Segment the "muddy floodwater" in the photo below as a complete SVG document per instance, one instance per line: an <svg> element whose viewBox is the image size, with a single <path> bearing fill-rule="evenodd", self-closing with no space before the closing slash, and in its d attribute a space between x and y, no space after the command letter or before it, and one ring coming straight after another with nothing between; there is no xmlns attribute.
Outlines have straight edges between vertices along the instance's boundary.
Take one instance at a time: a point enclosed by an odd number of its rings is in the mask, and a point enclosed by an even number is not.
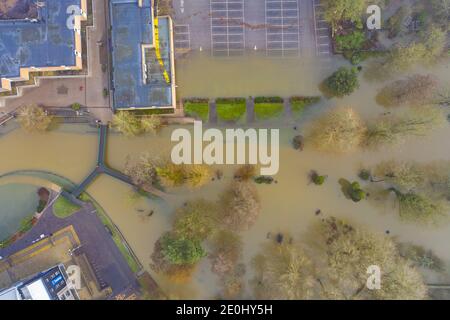
<svg viewBox="0 0 450 320"><path fill-rule="evenodd" d="M288 96L306 94L310 95L318 93L317 85L332 68L331 60L324 61L316 58L269 58L264 54L252 52L242 57L224 58L213 57L209 52L191 53L188 58L177 60L177 81L179 96L184 97L243 97L263 95ZM335 64L342 62L338 60Z"/></svg>
<svg viewBox="0 0 450 320"><path fill-rule="evenodd" d="M450 125L438 129L427 137L410 139L402 145L373 152L358 152L343 156L323 155L307 147L303 152L295 151L291 145L292 137L304 131L308 121L301 122L297 131L293 130L291 122L282 121L277 125L281 129L280 170L276 178L277 184L257 186L262 202L262 212L256 224L248 231L243 233L244 257L247 268L246 278L250 278L252 274L249 263L267 237L267 233L288 232L295 237L304 237L312 223L317 219L315 212L320 209L323 215L333 215L346 218L373 231L384 233L389 230L391 236L432 249L438 256L450 262L450 224L434 228L426 228L407 224L399 220L394 201L365 201L354 203L345 198L337 181L342 178L353 181L357 179L358 170L378 163L383 160L399 159L425 162L450 159ZM87 190L100 204L118 226L146 269L152 273L165 291L172 297L189 298L214 298L217 293L217 280L210 272L209 260L205 259L199 266L192 282L185 285L175 285L152 272L149 266L154 243L162 233L170 229L174 209L187 200L199 198L214 200L232 179L233 167L223 167L224 179L213 182L199 190L174 190L178 196L176 202L170 203L145 198L131 199L131 187L109 177L103 176L96 180ZM317 86L327 72L322 69L319 61L256 58L216 59L200 53L188 59L178 60L177 73L180 97L196 96L201 97L274 95L283 96L307 94L314 95L319 93ZM0 174L23 170L37 170L50 171L78 183L91 171L96 162L97 134L95 128L73 125L65 125L45 134L28 134L21 129L7 130L0 136ZM166 127L156 136L151 135L135 138L128 138L113 133L108 136L107 159L109 165L117 169L123 169L128 156L137 157L143 152L158 155L171 152L170 134L175 127ZM309 120L324 110L337 105L352 106L365 117L374 116L386 111L375 103L374 98L377 90L383 84L372 84L362 80L361 88L357 93L343 100L328 100L306 112L304 119ZM313 169L329 177L322 187L309 184L308 174ZM448 82L448 65L432 71ZM8 199L0 195L0 205L4 206ZM150 218L145 213L152 210L156 212Z"/></svg>

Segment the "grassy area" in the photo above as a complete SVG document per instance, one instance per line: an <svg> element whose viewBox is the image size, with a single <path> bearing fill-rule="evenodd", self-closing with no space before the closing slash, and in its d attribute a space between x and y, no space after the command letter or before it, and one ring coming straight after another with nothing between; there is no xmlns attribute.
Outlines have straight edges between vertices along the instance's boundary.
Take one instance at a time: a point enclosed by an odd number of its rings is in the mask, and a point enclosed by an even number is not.
<svg viewBox="0 0 450 320"><path fill-rule="evenodd" d="M319 102L320 101L320 97L310 97L296 96L290 98L291 109L293 113L300 114L304 111L306 107L313 105Z"/></svg>
<svg viewBox="0 0 450 320"><path fill-rule="evenodd" d="M74 204L64 197L60 195L53 205L53 211L54 215L60 218L66 218L70 216L74 213L81 209L80 208L80 207Z"/></svg>
<svg viewBox="0 0 450 320"><path fill-rule="evenodd" d="M280 97L256 97L254 101L255 103L255 115L258 120L264 120L269 119L276 118L282 115L284 107L283 103L283 99Z"/></svg>
<svg viewBox="0 0 450 320"><path fill-rule="evenodd" d="M246 111L246 100L243 98L221 98L216 100L216 106L217 114L218 118L224 121L237 121L245 115Z"/></svg>
<svg viewBox="0 0 450 320"><path fill-rule="evenodd" d="M115 226L106 214L101 206L94 200L90 196L84 193L80 196L80 200L87 202L91 202L95 208L97 215L103 223L112 234L112 238L119 250L122 254L133 273L140 271L140 266L126 245L125 245L121 235Z"/></svg>
<svg viewBox="0 0 450 320"><path fill-rule="evenodd" d="M185 113L189 116L197 118L199 118L204 121L207 121L209 116L209 103L208 99L189 99L184 101L184 107Z"/></svg>
<svg viewBox="0 0 450 320"><path fill-rule="evenodd" d="M17 240L27 232L32 229L37 220L34 218L34 214L22 219L20 223L20 227L18 231L16 233L9 237L0 241L0 248L5 248L13 243Z"/></svg>

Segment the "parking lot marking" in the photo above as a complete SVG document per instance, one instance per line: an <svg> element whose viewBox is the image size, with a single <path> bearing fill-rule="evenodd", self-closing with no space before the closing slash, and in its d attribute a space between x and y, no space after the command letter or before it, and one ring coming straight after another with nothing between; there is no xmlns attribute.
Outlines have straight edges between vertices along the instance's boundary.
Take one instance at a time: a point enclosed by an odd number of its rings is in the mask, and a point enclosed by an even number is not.
<svg viewBox="0 0 450 320"><path fill-rule="evenodd" d="M331 51L331 47L330 28L327 22L323 18L322 13L323 15L323 7L320 2L320 0L313 0L314 18L314 22L316 45L316 55L320 57L327 57L331 56L332 52Z"/></svg>
<svg viewBox="0 0 450 320"><path fill-rule="evenodd" d="M175 49L185 49L189 50L191 49L190 36L190 29L189 25L175 25L174 28L174 39Z"/></svg>
<svg viewBox="0 0 450 320"><path fill-rule="evenodd" d="M299 9L297 0L265 0L265 14L266 36L266 54L269 56L279 56L283 57L290 56L298 56L300 53L300 36Z"/></svg>
<svg viewBox="0 0 450 320"><path fill-rule="evenodd" d="M245 45L244 18L244 4L243 0L210 0L211 32L212 54L215 56L230 56L241 55L244 53Z"/></svg>

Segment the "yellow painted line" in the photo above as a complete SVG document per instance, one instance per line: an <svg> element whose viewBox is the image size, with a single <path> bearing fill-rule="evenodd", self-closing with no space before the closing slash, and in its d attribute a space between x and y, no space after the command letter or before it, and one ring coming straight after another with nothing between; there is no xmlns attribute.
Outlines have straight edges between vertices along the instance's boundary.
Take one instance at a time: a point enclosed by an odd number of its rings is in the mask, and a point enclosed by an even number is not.
<svg viewBox="0 0 450 320"><path fill-rule="evenodd" d="M160 50L159 30L159 18L155 18L154 20L155 36L155 49L156 57L163 71L163 75L165 80L169 85L170 83L170 78L168 73L166 70L163 59L162 58Z"/></svg>

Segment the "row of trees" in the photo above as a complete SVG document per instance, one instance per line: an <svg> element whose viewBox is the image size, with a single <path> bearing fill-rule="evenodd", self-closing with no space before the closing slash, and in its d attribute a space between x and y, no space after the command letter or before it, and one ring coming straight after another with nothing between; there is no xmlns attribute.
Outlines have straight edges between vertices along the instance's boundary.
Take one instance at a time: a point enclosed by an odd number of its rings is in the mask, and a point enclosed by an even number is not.
<svg viewBox="0 0 450 320"><path fill-rule="evenodd" d="M313 298L336 299L425 299L427 295L427 288L418 270L406 259L400 255L397 246L392 239L357 228L343 221L333 217L329 217L316 224L313 229L314 243L284 242L280 244L275 242L266 243L259 254L252 260L255 271L255 276L251 282L255 297L259 299L304 299ZM381 269L381 288L377 290L368 290L367 285L368 276L367 268L375 264Z"/></svg>
<svg viewBox="0 0 450 320"><path fill-rule="evenodd" d="M185 185L195 188L203 186L211 181L213 173L211 167L206 165L175 165L170 160L153 157L146 153L141 155L137 160L133 161L129 158L125 166L125 173L132 178L134 184L144 189L156 185L161 184L165 187L179 187Z"/></svg>
<svg viewBox="0 0 450 320"><path fill-rule="evenodd" d="M435 26L424 32L418 41L414 41L406 45L399 45L389 51L387 55L382 59L374 60L365 73L368 78L383 79L396 74L408 71L412 68L421 65L431 65L441 60L446 51L447 30L439 26Z"/></svg>
<svg viewBox="0 0 450 320"><path fill-rule="evenodd" d="M126 136L131 137L137 136L144 133L155 133L162 128L162 122L160 117L156 115L144 116L138 116L130 112L124 111L119 111L113 116L112 125L116 130L120 132Z"/></svg>
<svg viewBox="0 0 450 320"><path fill-rule="evenodd" d="M377 148L383 145L396 143L409 136L423 136L434 128L438 127L445 122L445 118L441 110L431 106L426 107L414 108L405 112L395 115L384 116L377 119L366 122L351 108L341 108L335 109L318 118L312 125L306 137L317 150L339 153L344 153L353 151L358 148L365 147Z"/></svg>

